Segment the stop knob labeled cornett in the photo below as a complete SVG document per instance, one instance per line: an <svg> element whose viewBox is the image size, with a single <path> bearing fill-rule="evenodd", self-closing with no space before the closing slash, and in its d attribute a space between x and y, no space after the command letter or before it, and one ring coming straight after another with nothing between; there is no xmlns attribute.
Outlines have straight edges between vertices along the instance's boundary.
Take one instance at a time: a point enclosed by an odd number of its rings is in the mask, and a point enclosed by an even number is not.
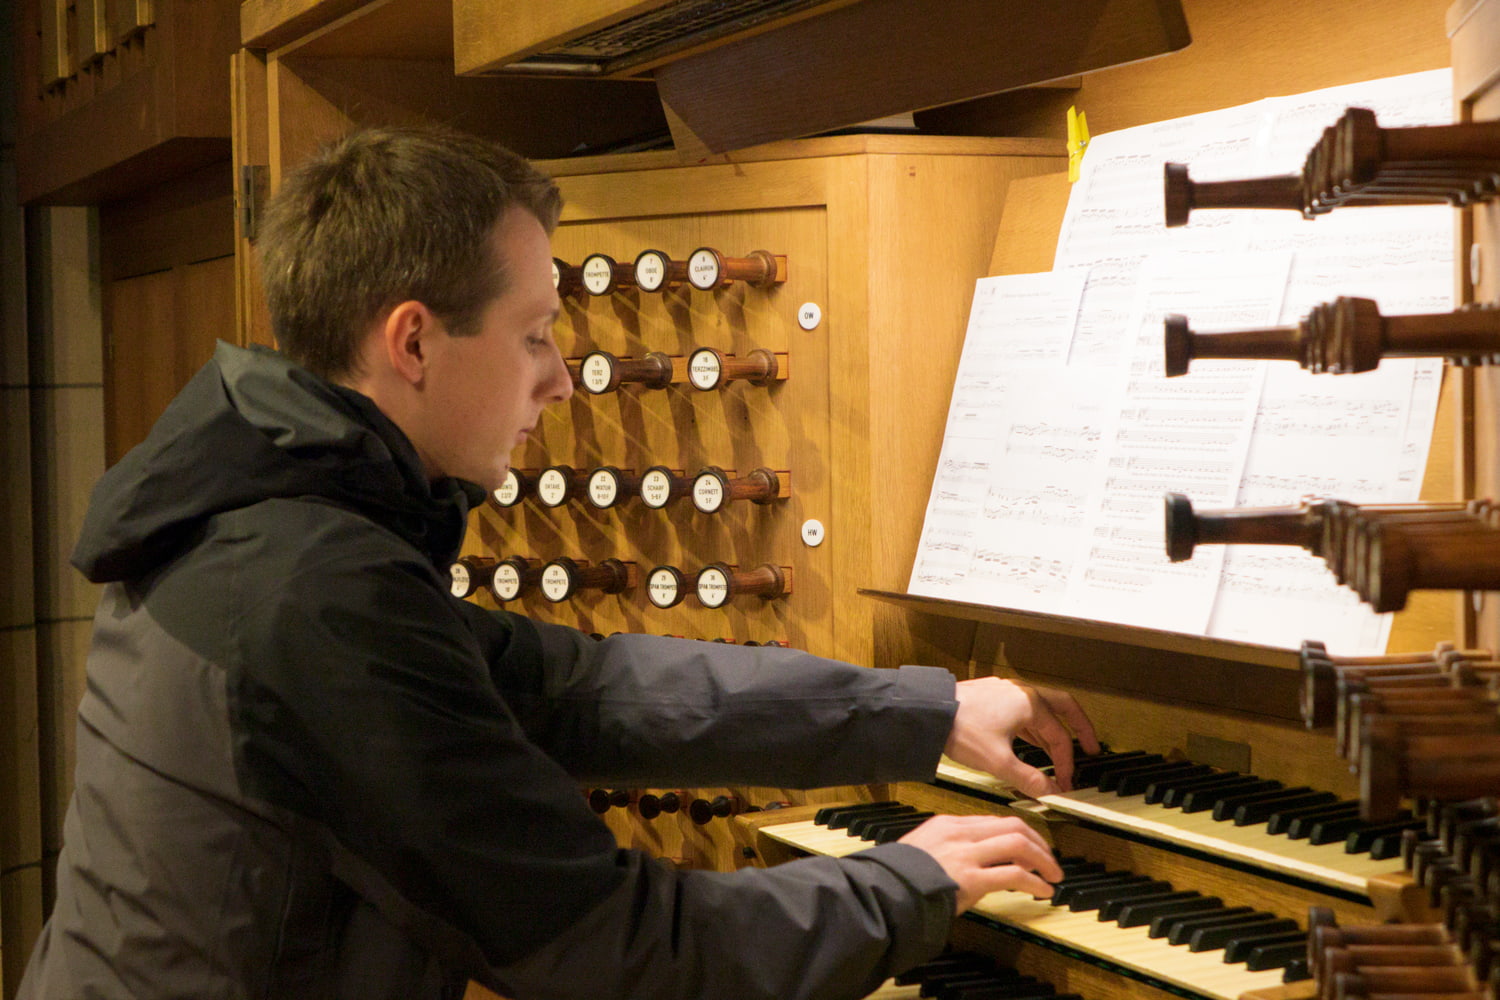
<svg viewBox="0 0 1500 1000"><path fill-rule="evenodd" d="M790 478L787 472L777 472L767 468L757 468L741 479L734 477L733 473L716 467L711 467L701 471L694 477L691 494L695 508L705 513L716 513L724 509L728 503L739 500L747 500L759 504L766 504L789 497L790 491Z"/></svg>
<svg viewBox="0 0 1500 1000"><path fill-rule="evenodd" d="M597 350L585 355L580 363L577 384L591 394L600 395L615 391L623 384L636 383L650 389L664 389L672 383L674 371L672 357L660 352L651 352L639 359L619 357L607 351Z"/></svg>
<svg viewBox="0 0 1500 1000"><path fill-rule="evenodd" d="M700 569L695 582L697 599L707 608L721 608L734 598L744 596L757 596L763 599L773 599L791 593L791 568L766 564L741 572L737 567L722 563L715 563Z"/></svg>
<svg viewBox="0 0 1500 1000"><path fill-rule="evenodd" d="M557 603L570 599L585 591L596 590L606 594L622 593L636 584L636 565L612 558L605 559L596 565L566 557L561 557L546 564L542 571L540 582L541 592L547 600Z"/></svg>

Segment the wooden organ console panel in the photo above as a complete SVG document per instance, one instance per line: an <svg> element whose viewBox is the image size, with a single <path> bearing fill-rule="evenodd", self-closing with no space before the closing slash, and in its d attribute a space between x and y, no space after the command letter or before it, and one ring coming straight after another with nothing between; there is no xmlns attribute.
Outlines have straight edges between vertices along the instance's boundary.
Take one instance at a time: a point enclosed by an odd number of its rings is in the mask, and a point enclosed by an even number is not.
<svg viewBox="0 0 1500 1000"><path fill-rule="evenodd" d="M942 622L930 633L904 613L856 595L859 586L903 587L914 556L974 280L984 275L1008 180L1062 168L1062 144L1051 141L860 136L791 143L735 155L736 162L684 167L669 153L543 163L562 186L567 205L552 244L562 307L555 338L576 379L573 398L545 413L532 439L514 456L512 483L474 516L457 587L471 600L602 635L621 631L750 644L781 644L861 664L959 663L968 655L967 633ZM850 793L721 789L587 789L620 840L694 868L740 865L726 817L771 804ZM571 590L588 573L604 581Z"/></svg>

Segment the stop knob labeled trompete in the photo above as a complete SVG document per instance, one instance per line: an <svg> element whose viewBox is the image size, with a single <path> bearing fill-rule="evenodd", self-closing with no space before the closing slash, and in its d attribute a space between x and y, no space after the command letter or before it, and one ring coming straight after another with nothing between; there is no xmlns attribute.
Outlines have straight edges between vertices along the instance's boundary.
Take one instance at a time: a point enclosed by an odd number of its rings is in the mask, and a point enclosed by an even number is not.
<svg viewBox="0 0 1500 1000"><path fill-rule="evenodd" d="M1383 358L1440 357L1462 363L1490 362L1500 351L1500 310L1466 309L1453 312L1383 317L1373 299L1343 297L1316 307L1296 326L1209 333L1193 333L1185 316L1173 314L1166 317L1164 343L1165 371L1168 376L1186 375L1192 360L1211 359L1292 360L1313 373L1348 374L1374 370Z"/></svg>
<svg viewBox="0 0 1500 1000"><path fill-rule="evenodd" d="M1500 123L1487 122L1383 129L1371 110L1350 107L1336 124L1329 127L1305 159L1301 173L1241 180L1193 182L1184 164L1167 163L1164 172L1165 213L1167 226L1185 225L1194 209L1277 209L1298 211L1308 219L1345 205L1440 204L1466 205L1493 197L1500 174Z"/></svg>
<svg viewBox="0 0 1500 1000"><path fill-rule="evenodd" d="M596 565L566 557L560 557L547 563L544 567L539 581L542 594L549 601L557 603L570 599L586 591L596 590L606 594L618 594L636 585L636 564L608 557Z"/></svg>

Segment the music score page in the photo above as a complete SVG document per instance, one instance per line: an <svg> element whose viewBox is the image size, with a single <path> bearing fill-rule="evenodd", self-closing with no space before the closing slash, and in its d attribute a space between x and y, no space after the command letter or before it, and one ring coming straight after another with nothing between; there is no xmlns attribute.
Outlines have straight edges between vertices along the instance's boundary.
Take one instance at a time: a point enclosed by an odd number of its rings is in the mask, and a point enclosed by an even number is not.
<svg viewBox="0 0 1500 1000"><path fill-rule="evenodd" d="M1309 220L1285 211L1196 211L1187 226L1168 230L1163 221L1162 164L1186 162L1195 181L1296 172L1320 133L1350 106L1373 107L1384 127L1451 122L1450 72L1443 70L1282 98L1097 136L1091 142L1067 209L1052 272L987 278L978 281L909 593L1288 647L1316 637L1340 654L1383 652L1391 617L1371 612L1309 552L1278 546L1200 546L1191 560L1171 564L1165 553L1163 495L1185 492L1199 510L1295 504L1312 495L1363 503L1415 501L1425 468L1443 370L1437 359L1384 361L1377 371L1353 376L1310 375L1291 362L1196 361L1186 377L1164 377L1162 319L1181 312L1198 332L1296 324L1312 306L1346 294L1374 298L1385 315L1452 310L1453 211L1445 206L1344 209Z"/></svg>

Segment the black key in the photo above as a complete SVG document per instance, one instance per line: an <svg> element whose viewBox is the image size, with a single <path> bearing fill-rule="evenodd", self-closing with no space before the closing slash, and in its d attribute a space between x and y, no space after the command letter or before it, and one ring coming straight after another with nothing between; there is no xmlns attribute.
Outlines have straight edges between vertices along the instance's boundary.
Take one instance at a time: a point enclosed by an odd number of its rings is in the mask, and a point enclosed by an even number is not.
<svg viewBox="0 0 1500 1000"><path fill-rule="evenodd" d="M1146 771L1153 771L1163 767L1172 767L1180 763L1168 761L1160 755L1152 754L1132 762L1116 767L1110 767L1101 770L1098 787L1101 792L1116 791L1123 776L1136 774Z"/></svg>
<svg viewBox="0 0 1500 1000"><path fill-rule="evenodd" d="M1320 820L1310 824L1309 843L1319 845L1343 842L1353 832L1366 824L1360 819L1357 809L1352 816Z"/></svg>
<svg viewBox="0 0 1500 1000"><path fill-rule="evenodd" d="M850 822L848 829L848 835L867 839L872 839L871 831L884 823L908 819L921 815L914 807L907 806L899 810L895 810L888 813L877 813L865 816L857 817Z"/></svg>
<svg viewBox="0 0 1500 1000"><path fill-rule="evenodd" d="M957 995L957 990L968 986L981 987L993 987L1004 984L1004 979L993 975L993 967L989 970L965 972L957 972L929 977L921 981L919 995L925 997L944 998Z"/></svg>
<svg viewBox="0 0 1500 1000"><path fill-rule="evenodd" d="M1294 957L1284 965L1282 979L1284 983L1303 981L1313 978L1310 969L1310 963L1304 946L1300 954Z"/></svg>
<svg viewBox="0 0 1500 1000"><path fill-rule="evenodd" d="M989 987L979 986L952 990L948 997L940 997L940 1000L1041 1000L1055 996L1055 988L1052 984L1027 977L1025 981L1012 984L1001 984Z"/></svg>
<svg viewBox="0 0 1500 1000"><path fill-rule="evenodd" d="M1131 879L1144 879L1145 877L1122 871L1110 871L1102 874L1082 876L1074 879L1066 879L1055 886L1054 894L1050 901L1053 906L1069 905L1076 895L1082 892L1106 886L1120 885Z"/></svg>
<svg viewBox="0 0 1500 1000"><path fill-rule="evenodd" d="M889 820L872 823L866 830L865 838L879 844L889 843L900 838L936 814L928 812L920 812L898 820Z"/></svg>
<svg viewBox="0 0 1500 1000"><path fill-rule="evenodd" d="M858 831L864 829L867 824L874 820L913 814L917 811L914 806L904 805L899 805L880 810L872 810L847 818L843 825L848 836L862 836ZM830 829L839 829L836 825Z"/></svg>
<svg viewBox="0 0 1500 1000"><path fill-rule="evenodd" d="M1195 930L1187 940L1189 951L1198 952L1222 949L1231 941L1247 932L1258 933L1265 928L1273 926L1277 919L1274 914L1264 913L1257 913L1248 916L1232 919L1226 923L1202 926ZM1296 926L1294 921L1287 921L1292 928ZM1280 926L1276 931L1288 929Z"/></svg>
<svg viewBox="0 0 1500 1000"><path fill-rule="evenodd" d="M1205 897L1195 891L1170 894L1185 897L1181 899L1162 897L1129 903L1121 909L1117 922L1120 927L1147 926L1158 917L1185 914L1223 908L1222 900L1217 897Z"/></svg>
<svg viewBox="0 0 1500 1000"><path fill-rule="evenodd" d="M1145 751L1138 750L1119 753L1104 753L1075 759L1074 785L1078 788L1089 787L1096 784L1098 775L1102 769L1110 765L1136 760L1148 756Z"/></svg>
<svg viewBox="0 0 1500 1000"><path fill-rule="evenodd" d="M1224 960L1228 963L1241 963L1249 958L1251 952L1263 945L1283 945L1294 940L1301 940L1303 949L1308 947L1308 933L1300 928L1297 921L1285 921L1293 927L1281 927L1284 921L1278 921L1274 924L1258 927L1252 934L1236 934L1235 939L1224 945Z"/></svg>
<svg viewBox="0 0 1500 1000"><path fill-rule="evenodd" d="M1218 821L1228 821L1232 819L1236 810L1242 805L1259 801L1277 796L1289 791L1303 791L1307 789L1286 789L1279 781L1265 781L1238 789L1219 798L1213 805L1212 818Z"/></svg>
<svg viewBox="0 0 1500 1000"><path fill-rule="evenodd" d="M1305 959L1307 947L1306 935L1304 931L1284 943L1268 944L1252 950L1247 959L1247 969L1251 971L1264 971L1277 968L1289 968L1291 963L1299 959ZM1283 981L1288 982L1293 981L1284 975Z"/></svg>
<svg viewBox="0 0 1500 1000"><path fill-rule="evenodd" d="M1242 804L1234 812L1233 821L1236 826L1247 826L1265 823L1279 808L1294 808L1324 804L1337 801L1337 796L1331 792L1319 792L1310 790L1291 791L1260 801Z"/></svg>
<svg viewBox="0 0 1500 1000"><path fill-rule="evenodd" d="M1013 745L1013 752L1018 759L1030 766L1040 768L1051 766L1052 762L1049 754L1045 749L1021 740L1014 740Z"/></svg>
<svg viewBox="0 0 1500 1000"><path fill-rule="evenodd" d="M1371 852L1376 840L1392 835L1398 844L1395 854L1382 855L1384 857L1394 857L1399 855L1399 841L1401 833L1408 829L1425 830L1425 825L1422 821L1408 819L1403 821L1365 826L1351 833L1346 840L1345 849L1347 853L1362 853Z"/></svg>
<svg viewBox="0 0 1500 1000"><path fill-rule="evenodd" d="M971 952L959 952L939 956L895 976L894 980L897 985L910 985L919 983L923 978L962 968L972 970L989 969L994 967L994 960Z"/></svg>
<svg viewBox="0 0 1500 1000"><path fill-rule="evenodd" d="M1283 820L1287 836L1294 840L1309 839L1313 830L1318 824L1335 820L1350 819L1358 820L1359 802L1340 801L1331 804L1280 814L1272 820L1284 817L1289 817Z"/></svg>
<svg viewBox="0 0 1500 1000"><path fill-rule="evenodd" d="M1099 921L1115 921L1123 907L1131 903L1164 896L1175 893L1171 883L1163 881L1153 881L1132 889L1127 893L1106 900L1099 908Z"/></svg>
<svg viewBox="0 0 1500 1000"><path fill-rule="evenodd" d="M1154 938L1167 938L1172 944L1185 943L1193 930L1212 923L1257 912L1247 906L1223 907L1218 910L1155 918L1152 922L1147 936ZM1181 932L1181 940L1172 940L1173 936Z"/></svg>
<svg viewBox="0 0 1500 1000"><path fill-rule="evenodd" d="M1153 774L1138 772L1123 779L1117 789L1119 795L1146 795L1153 786L1160 784L1164 786L1169 782L1178 780L1185 781L1195 778L1212 776L1214 772L1212 767L1184 761L1171 765L1169 770L1160 770Z"/></svg>
<svg viewBox="0 0 1500 1000"><path fill-rule="evenodd" d="M1099 767L1096 784L1100 791L1110 791L1114 788L1120 774L1127 773L1143 767L1152 766L1165 762L1165 758L1159 754L1145 754L1140 757L1111 763L1107 763Z"/></svg>
<svg viewBox="0 0 1500 1000"><path fill-rule="evenodd" d="M1116 883L1103 884L1078 890L1071 894L1067 905L1072 912L1080 912L1097 909L1110 900L1119 896L1129 897L1137 890L1153 883L1149 875L1133 875Z"/></svg>
<svg viewBox="0 0 1500 1000"><path fill-rule="evenodd" d="M1231 784L1209 787L1189 792L1180 799L1180 806L1185 813L1192 813L1210 810L1229 795L1268 791L1274 787L1280 787L1280 783L1267 781L1254 776L1247 776Z"/></svg>
<svg viewBox="0 0 1500 1000"><path fill-rule="evenodd" d="M1227 786L1239 782L1258 780L1255 776L1245 775L1238 772L1219 772L1193 778L1157 782L1160 788L1156 790L1147 788L1147 802L1158 802L1167 807L1181 807L1183 796L1188 792L1215 787Z"/></svg>
<svg viewBox="0 0 1500 1000"><path fill-rule="evenodd" d="M1164 780L1174 777L1199 776L1211 773L1211 769L1206 765L1200 765L1187 761L1176 761L1137 770L1121 776L1116 782L1114 790L1121 796L1131 796L1142 795L1154 781Z"/></svg>
<svg viewBox="0 0 1500 1000"><path fill-rule="evenodd" d="M1105 865L1100 862L1090 861L1080 857L1058 858L1058 862L1064 874L1064 879L1091 874L1105 872Z"/></svg>
<svg viewBox="0 0 1500 1000"><path fill-rule="evenodd" d="M825 807L818 810L814 818L814 823L836 829L847 827L848 819L843 817L851 817L863 811L876 810L902 804L894 801L883 801L861 804Z"/></svg>

